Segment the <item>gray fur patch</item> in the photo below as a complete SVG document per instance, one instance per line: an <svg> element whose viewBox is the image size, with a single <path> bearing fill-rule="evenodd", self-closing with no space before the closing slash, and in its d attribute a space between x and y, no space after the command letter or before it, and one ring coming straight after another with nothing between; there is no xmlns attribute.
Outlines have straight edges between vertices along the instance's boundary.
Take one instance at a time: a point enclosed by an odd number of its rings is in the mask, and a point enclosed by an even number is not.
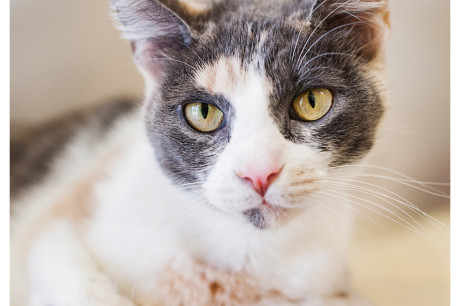
<svg viewBox="0 0 460 306"><path fill-rule="evenodd" d="M251 209L249 210L244 212L244 214L247 218L250 223L255 227L259 229L263 229L266 227L265 220L264 216L260 209Z"/></svg>

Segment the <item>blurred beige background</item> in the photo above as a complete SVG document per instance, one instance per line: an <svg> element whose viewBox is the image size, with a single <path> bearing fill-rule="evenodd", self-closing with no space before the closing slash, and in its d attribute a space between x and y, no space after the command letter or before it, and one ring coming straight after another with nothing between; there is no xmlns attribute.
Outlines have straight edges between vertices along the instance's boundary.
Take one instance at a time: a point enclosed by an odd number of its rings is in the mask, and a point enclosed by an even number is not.
<svg viewBox="0 0 460 306"><path fill-rule="evenodd" d="M113 28L106 0L84 0L74 1L52 0L13 0L11 4L11 117L13 121L38 122L70 110L121 96L143 96L143 82L131 59L129 44L120 39L120 34ZM388 74L390 109L382 127L376 147L364 163L391 168L422 181L448 183L450 175L449 148L449 0L391 0L392 32L388 47ZM357 225L370 237L370 241L358 233L353 253L353 269L355 285L379 305L403 306L448 305L449 261L449 236L420 219L421 225L428 233L429 240L375 214L378 224L390 229L391 235L381 231L377 226L365 218L357 220ZM401 184L381 179L374 182L410 200L445 223L449 224L448 199L432 196ZM448 193L448 186L437 186ZM379 174L391 174L380 170Z"/></svg>

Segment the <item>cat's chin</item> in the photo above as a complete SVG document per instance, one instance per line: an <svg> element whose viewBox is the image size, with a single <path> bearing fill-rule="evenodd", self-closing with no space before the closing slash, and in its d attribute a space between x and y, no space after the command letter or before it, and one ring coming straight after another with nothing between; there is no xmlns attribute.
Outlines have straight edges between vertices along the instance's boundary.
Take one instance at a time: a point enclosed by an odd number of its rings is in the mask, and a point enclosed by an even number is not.
<svg viewBox="0 0 460 306"><path fill-rule="evenodd" d="M298 210L293 208L289 208L271 205L264 202L260 207L254 208L249 209L243 212L243 214L248 222L258 229L263 230L275 229L283 226L289 222L298 212Z"/></svg>

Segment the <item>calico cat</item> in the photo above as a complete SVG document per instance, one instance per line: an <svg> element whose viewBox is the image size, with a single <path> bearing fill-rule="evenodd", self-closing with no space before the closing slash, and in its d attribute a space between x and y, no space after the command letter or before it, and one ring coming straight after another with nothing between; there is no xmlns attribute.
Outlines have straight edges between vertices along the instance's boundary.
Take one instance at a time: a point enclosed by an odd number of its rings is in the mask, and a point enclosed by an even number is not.
<svg viewBox="0 0 460 306"><path fill-rule="evenodd" d="M173 0L111 0L111 4L126 39L130 41L136 63L146 82L145 100L142 107L125 101L101 106L90 113L73 115L13 138L11 174L12 186L12 304L42 306L86 305L357 305L362 302L352 293L348 283L347 256L350 229L341 219L352 217L349 208L321 199L321 191L331 187L328 179L345 170L340 166L356 162L371 149L378 124L384 112L383 49L389 26L387 0L232 0L200 4ZM324 219L335 223L335 237Z"/></svg>

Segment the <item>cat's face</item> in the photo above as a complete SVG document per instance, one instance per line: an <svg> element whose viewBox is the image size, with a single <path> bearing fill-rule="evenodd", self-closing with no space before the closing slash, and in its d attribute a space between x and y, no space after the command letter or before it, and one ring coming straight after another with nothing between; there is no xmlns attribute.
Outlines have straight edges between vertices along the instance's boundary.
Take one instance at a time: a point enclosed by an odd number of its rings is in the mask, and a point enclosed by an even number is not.
<svg viewBox="0 0 460 306"><path fill-rule="evenodd" d="M194 191L198 188L203 199L222 212L251 223L258 228L271 228L283 224L313 203L312 196L327 184L328 175L333 167L355 161L364 155L372 146L376 127L383 112L383 99L376 76L374 63L379 54L374 38L365 35L380 35L375 22L368 28L361 18L373 16L382 8L382 1L341 1L337 2L285 1L283 5L275 6L263 14L252 7L239 7L233 2L214 8L206 13L191 15L189 6L171 5L187 21L189 25L155 1L150 9L165 14L161 20L177 27L174 34L158 40L136 40L138 61L148 79L156 81L160 85L147 95L145 119L148 133L161 164L167 174L179 185ZM339 14L347 2L355 5L355 10L363 9L372 10L361 14L348 10Z"/></svg>

